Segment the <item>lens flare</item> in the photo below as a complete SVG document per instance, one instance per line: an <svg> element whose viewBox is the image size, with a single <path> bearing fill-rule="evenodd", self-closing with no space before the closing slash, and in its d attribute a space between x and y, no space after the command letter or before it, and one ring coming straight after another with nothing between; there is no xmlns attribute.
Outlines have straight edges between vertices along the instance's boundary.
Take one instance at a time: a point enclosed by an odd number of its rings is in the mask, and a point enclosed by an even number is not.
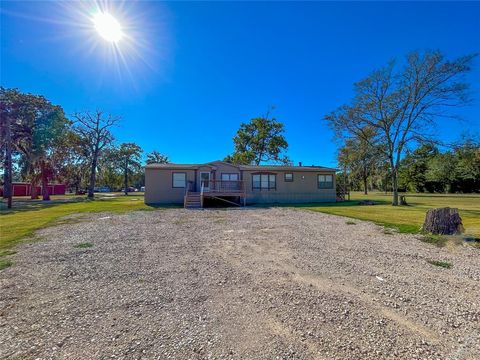
<svg viewBox="0 0 480 360"><path fill-rule="evenodd" d="M97 12L93 17L93 21L95 28L101 37L110 42L118 42L123 36L122 28L120 24L111 14L103 12Z"/></svg>

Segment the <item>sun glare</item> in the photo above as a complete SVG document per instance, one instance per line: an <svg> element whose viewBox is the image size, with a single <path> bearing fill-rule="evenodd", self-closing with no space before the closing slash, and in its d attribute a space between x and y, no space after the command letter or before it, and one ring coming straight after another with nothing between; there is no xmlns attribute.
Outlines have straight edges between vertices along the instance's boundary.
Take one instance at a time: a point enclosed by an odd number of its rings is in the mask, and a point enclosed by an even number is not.
<svg viewBox="0 0 480 360"><path fill-rule="evenodd" d="M118 42L122 38L123 34L120 24L111 14L103 12L99 12L94 15L93 20L95 27L100 36L101 36L106 40L110 42Z"/></svg>

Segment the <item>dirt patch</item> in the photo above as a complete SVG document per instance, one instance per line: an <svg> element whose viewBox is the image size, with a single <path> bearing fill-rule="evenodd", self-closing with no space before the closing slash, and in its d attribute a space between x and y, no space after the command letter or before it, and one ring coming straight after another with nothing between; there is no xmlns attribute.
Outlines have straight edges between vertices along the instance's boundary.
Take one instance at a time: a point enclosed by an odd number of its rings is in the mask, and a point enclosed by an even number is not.
<svg viewBox="0 0 480 360"><path fill-rule="evenodd" d="M346 225L345 218L285 208L190 211L181 209L151 212L137 212L107 217L92 216L88 222L68 223L38 232L46 241L22 245L13 257L14 266L0 271L0 358L40 358L69 359L104 358L244 358L346 359L475 359L480 357L480 285L480 252L472 247L442 248L421 242L413 236L399 234L385 235L381 227L357 220L355 226ZM431 266L429 258L454 264L451 268ZM75 247L79 244L92 244L88 247Z"/></svg>

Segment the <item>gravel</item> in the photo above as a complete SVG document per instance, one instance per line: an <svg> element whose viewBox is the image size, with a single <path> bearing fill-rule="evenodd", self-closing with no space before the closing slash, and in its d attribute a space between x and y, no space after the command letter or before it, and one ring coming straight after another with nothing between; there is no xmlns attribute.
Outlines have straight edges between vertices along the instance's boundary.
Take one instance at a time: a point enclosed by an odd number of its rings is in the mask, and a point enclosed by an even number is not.
<svg viewBox="0 0 480 360"><path fill-rule="evenodd" d="M93 214L83 218L71 218L62 225L41 230L36 234L43 240L19 246L12 259L15 265L0 272L0 359L103 359L228 358L314 359L480 359L480 250L466 246L452 246L440 248L421 242L414 235L386 234L382 228L371 223L358 221L347 224L348 219L314 212L284 208L197 210L176 209L130 213L122 215ZM449 269L431 265L428 260L446 261L454 265ZM77 247L89 242L92 247Z"/></svg>

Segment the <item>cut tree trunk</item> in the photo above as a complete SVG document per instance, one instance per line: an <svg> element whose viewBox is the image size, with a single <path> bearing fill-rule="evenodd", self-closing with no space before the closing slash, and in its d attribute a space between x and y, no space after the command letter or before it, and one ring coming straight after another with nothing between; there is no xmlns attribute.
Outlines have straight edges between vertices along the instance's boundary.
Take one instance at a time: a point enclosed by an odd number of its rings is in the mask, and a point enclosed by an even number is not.
<svg viewBox="0 0 480 360"><path fill-rule="evenodd" d="M451 235L463 233L464 229L461 218L459 214L458 209L454 208L446 208L428 209L422 231L434 234L447 235Z"/></svg>

